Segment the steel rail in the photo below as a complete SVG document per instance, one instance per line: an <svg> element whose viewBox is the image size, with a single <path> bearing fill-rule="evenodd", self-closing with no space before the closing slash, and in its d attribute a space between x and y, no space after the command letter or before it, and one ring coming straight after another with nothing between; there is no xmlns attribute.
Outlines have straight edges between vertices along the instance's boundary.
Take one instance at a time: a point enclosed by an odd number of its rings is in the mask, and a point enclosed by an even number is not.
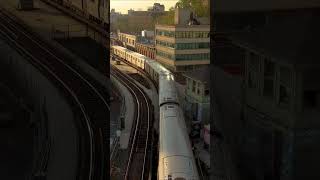
<svg viewBox="0 0 320 180"><path fill-rule="evenodd" d="M61 63L65 66L71 71L74 73L80 78L89 86L90 86L101 99L108 108L110 110L109 104L106 101L99 91L85 78L73 68L62 60L47 49L42 46L43 44L43 43L38 41L35 40L23 31L22 32L19 28L15 29L18 30L27 37L35 43L45 51L54 57ZM3 9L0 9L0 14L7 16L5 17L12 20L11 21L11 24L13 26L18 26L12 24L14 21L5 13L3 13ZM10 22L6 21L8 23L10 23ZM1 19L1 15L0 17Z"/></svg>
<svg viewBox="0 0 320 180"><path fill-rule="evenodd" d="M57 74L50 69L48 64L40 61L41 60L35 57L17 42L17 38L18 39L22 37L17 35L13 38L6 34L9 32L12 34L16 34L17 31L22 34L26 38L36 45L40 49L48 54L58 62L69 70L88 86L89 86L91 91L93 90L95 93L103 103L105 107L106 107L110 110L109 106L105 100L95 87L90 83L80 74L74 69L70 66L62 61L61 59L45 48L44 42L40 41L38 36L33 35L35 34L30 33L31 35L25 33L25 27L18 24L10 17L6 14L0 11L0 19L8 25L8 26L0 25L3 27L2 34L4 35L22 51L34 61L35 61L39 64L57 80L71 93L72 97L76 98L77 103L78 103L85 118L86 125L88 129L90 142L90 158L89 179L93 179L94 159L93 155L95 151L92 126L89 118L83 104L81 103L74 90L73 90L68 86L66 84L61 78L59 78ZM10 30L9 26L12 26L12 29ZM104 153L102 149L101 154ZM24 29L22 30L18 28ZM6 30L7 32L3 31Z"/></svg>
<svg viewBox="0 0 320 180"><path fill-rule="evenodd" d="M148 99L143 90L141 90L141 88L134 83L134 80L120 72L121 71L114 69L116 68L112 68L115 72L116 70L118 75L117 75L116 75L119 79L118 74L119 75L124 79L126 79L132 85L137 89L142 96L143 98L143 102L144 100L146 105L147 111L147 127L145 143L144 150L144 154L141 174L140 176L141 178L139 179L143 180L144 178L146 164L146 160L148 155L147 152L149 144L148 141L149 141L150 127L150 107ZM130 153L128 162L125 175L125 179L127 180L128 178L129 171L131 167L132 159L134 154L133 150L137 148L136 145L136 140L140 130L139 126L142 126L142 123L140 119L136 119L139 120L136 122L135 131L133 139L133 143L130 149ZM131 89L132 89L128 84L127 86ZM112 74L113 75L114 75L113 71Z"/></svg>
<svg viewBox="0 0 320 180"><path fill-rule="evenodd" d="M151 77L147 72L136 65L130 62L125 60L117 55L116 55L111 51L109 52L113 54L113 56L114 56L122 62L123 62L133 68L137 70L138 71L147 78L150 80L148 81L151 81L154 86L154 88L155 86L158 93L158 85L153 81Z"/></svg>
<svg viewBox="0 0 320 180"><path fill-rule="evenodd" d="M137 111L135 125L136 125L135 127L133 139L132 141L132 136L130 136L129 144L131 142L134 144L131 144L130 148L130 152L128 161L126 169L125 178L126 180L127 178L127 173L129 168L129 164L131 163L133 149L135 144L135 140L137 132L137 127L140 117L140 103L139 99L137 95L130 85L122 79L115 73L111 70L110 73L113 77L117 78L121 83L122 84L128 89L129 89L130 93L134 95L137 105ZM112 69L114 69L113 67Z"/></svg>
<svg viewBox="0 0 320 180"><path fill-rule="evenodd" d="M90 149L91 149L90 153L90 157L91 161L92 161L93 145L93 133L90 125L89 124L90 122L84 107L76 95L76 94L72 89L68 88L70 87L60 78L50 69L46 66L44 65L36 58L30 53L24 49L21 45L15 42L16 40L13 39L9 36L1 29L0 28L0 33L5 36L23 53L28 57L35 61L44 69L52 75L68 92L71 96L76 102L79 106L81 110L82 114L86 120L87 125L90 138ZM89 179L92 179L92 165L93 163L91 162L90 164ZM5 27L1 24L0 22L0 26Z"/></svg>

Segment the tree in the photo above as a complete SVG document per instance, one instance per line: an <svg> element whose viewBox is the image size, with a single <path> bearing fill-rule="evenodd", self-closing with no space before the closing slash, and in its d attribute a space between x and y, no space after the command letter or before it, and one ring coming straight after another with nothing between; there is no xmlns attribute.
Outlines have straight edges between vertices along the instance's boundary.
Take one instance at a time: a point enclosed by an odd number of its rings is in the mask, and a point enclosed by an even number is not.
<svg viewBox="0 0 320 180"><path fill-rule="evenodd" d="M202 17L209 17L210 15L209 7L204 5L204 3L200 0L180 0L176 3L175 7L178 8L189 8L195 12L197 16Z"/></svg>
<svg viewBox="0 0 320 180"><path fill-rule="evenodd" d="M178 8L192 8L191 5L191 0L180 0L176 3L175 7Z"/></svg>
<svg viewBox="0 0 320 180"><path fill-rule="evenodd" d="M156 18L155 19L155 24L168 24L166 25L174 24L174 22L175 8L173 7L171 7L167 13L166 15L160 16Z"/></svg>

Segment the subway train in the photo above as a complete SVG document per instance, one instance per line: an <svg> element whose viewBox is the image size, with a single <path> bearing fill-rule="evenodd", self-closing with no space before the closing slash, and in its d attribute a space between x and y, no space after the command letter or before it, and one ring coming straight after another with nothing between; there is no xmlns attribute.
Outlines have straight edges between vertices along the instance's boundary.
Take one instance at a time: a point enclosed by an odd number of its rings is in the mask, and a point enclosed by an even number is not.
<svg viewBox="0 0 320 180"><path fill-rule="evenodd" d="M53 1L61 5L77 14L85 17L89 20L93 21L98 24L104 27L104 28L108 28L109 20L109 0L45 0L48 1Z"/></svg>
<svg viewBox="0 0 320 180"><path fill-rule="evenodd" d="M198 180L199 178L198 172L192 149L187 131L183 113L179 103L177 91L173 74L163 66L157 62L145 56L132 51L120 46L111 46L111 51L114 55L123 59L137 66L145 71L155 83L158 87L160 116L159 121L159 151L158 174L157 173L158 180Z"/></svg>

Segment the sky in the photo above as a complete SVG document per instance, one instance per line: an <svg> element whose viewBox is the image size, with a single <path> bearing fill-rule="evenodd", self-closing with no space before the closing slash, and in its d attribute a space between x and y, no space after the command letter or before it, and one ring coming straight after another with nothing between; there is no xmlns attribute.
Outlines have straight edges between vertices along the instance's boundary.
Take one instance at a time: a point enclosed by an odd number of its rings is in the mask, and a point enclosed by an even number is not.
<svg viewBox="0 0 320 180"><path fill-rule="evenodd" d="M169 10L169 8L175 5L178 0L111 0L110 3L110 9L114 9L113 8L117 11L115 12L120 12L123 14L127 14L127 13L129 9L140 10L147 10L147 8L153 6L154 3L159 3L164 5L165 6L165 10Z"/></svg>

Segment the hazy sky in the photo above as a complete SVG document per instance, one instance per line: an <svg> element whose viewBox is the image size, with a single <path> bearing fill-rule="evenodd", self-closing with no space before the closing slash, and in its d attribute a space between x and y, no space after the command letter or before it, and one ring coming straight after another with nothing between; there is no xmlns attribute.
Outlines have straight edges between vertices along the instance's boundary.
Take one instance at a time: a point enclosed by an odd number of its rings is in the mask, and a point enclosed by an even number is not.
<svg viewBox="0 0 320 180"><path fill-rule="evenodd" d="M127 14L128 10L130 9L139 10L139 9L143 10L147 10L147 8L153 6L154 3L157 3L164 4L165 8L165 10L167 10L171 7L175 5L178 0L111 0L110 3L110 9L114 9L113 8L117 11L115 12L120 12L123 14Z"/></svg>

